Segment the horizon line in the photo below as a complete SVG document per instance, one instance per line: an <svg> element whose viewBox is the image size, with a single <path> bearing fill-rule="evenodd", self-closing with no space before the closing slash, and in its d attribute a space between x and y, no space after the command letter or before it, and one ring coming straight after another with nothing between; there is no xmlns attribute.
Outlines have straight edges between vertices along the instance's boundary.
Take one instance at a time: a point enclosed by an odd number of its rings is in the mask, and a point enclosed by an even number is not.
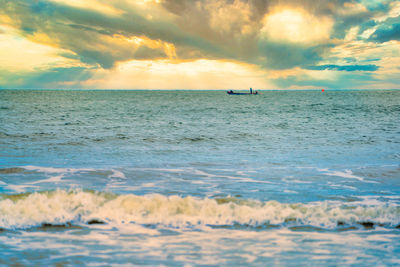
<svg viewBox="0 0 400 267"><path fill-rule="evenodd" d="M0 90L27 90L60 91L225 91L230 90L243 91L247 91L250 89L234 89L230 88L226 89L131 89L119 88L115 89L111 88L106 89L96 88L1 88L0 86ZM400 88L326 88L320 87L322 88L316 88L282 89L264 89L252 88L253 90L268 91L319 91L323 90L328 91L362 91L395 90L400 90Z"/></svg>

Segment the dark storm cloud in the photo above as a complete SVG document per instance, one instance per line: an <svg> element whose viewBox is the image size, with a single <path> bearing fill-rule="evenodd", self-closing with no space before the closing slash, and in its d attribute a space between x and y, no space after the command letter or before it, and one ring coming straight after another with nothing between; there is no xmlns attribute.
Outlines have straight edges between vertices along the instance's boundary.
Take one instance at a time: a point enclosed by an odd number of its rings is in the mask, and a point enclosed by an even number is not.
<svg viewBox="0 0 400 267"><path fill-rule="evenodd" d="M360 33L376 25L376 23L373 18L377 16L387 14L390 10L390 0L382 3L375 1L359 1L335 1L335 9L332 9L331 15L334 19L335 23L332 34L332 38L337 38L341 39L345 38L347 31L353 27L359 27L359 31ZM351 13L351 5L358 5L362 4L365 9L355 10Z"/></svg>
<svg viewBox="0 0 400 267"><path fill-rule="evenodd" d="M43 80L47 81L49 83L58 82L61 80L67 82L71 81L75 82L80 81L84 81L90 78L91 77L91 73L86 68L80 67L71 67L69 68L54 68L50 69L45 72L41 73L36 76L34 76L30 79L29 84L34 85L40 84L41 85Z"/></svg>
<svg viewBox="0 0 400 267"><path fill-rule="evenodd" d="M308 66L304 67L304 69L315 70L328 70L345 71L349 72L356 71L375 71L379 69L379 66L371 64L367 65L338 65L328 64L326 65Z"/></svg>
<svg viewBox="0 0 400 267"><path fill-rule="evenodd" d="M285 4L300 6L311 9L318 13L327 13L332 11L326 7L327 1L323 1L316 4L312 1L281 1L275 2L255 0L251 1L241 1L249 6L249 28L255 30L247 34L241 34L241 24L231 24L229 29L223 32L210 26L211 10L206 8L205 3L208 1L167 1L163 2L165 10L175 15L175 21L149 20L127 5L123 1L119 1L118 7L124 8L125 13L118 16L112 16L93 11L45 1L36 1L32 3L18 0L12 2L1 0L4 12L19 21L19 26L28 35L37 32L43 32L56 41L60 47L71 50L81 57L82 62L94 64L98 63L104 68L110 68L118 61L136 58L135 53L128 48L108 43L103 40L102 36L111 36L115 34L121 34L125 36L142 35L157 40L173 43L177 48L177 56L181 58L187 58L198 55L209 58L234 59L256 64L261 56L271 57L265 65L271 68L291 68L290 60L285 64L276 62L274 54L293 56L294 65L298 65L300 60L309 56L314 60L318 58L315 53L324 49L313 48L304 48L290 44L278 46L273 43L260 45L258 41L258 32L262 26L262 19L272 5ZM153 53L141 53L137 57L142 59L144 54L151 60ZM227 1L221 8L231 5L236 1ZM160 51L154 51L154 58L160 57Z"/></svg>
<svg viewBox="0 0 400 267"><path fill-rule="evenodd" d="M30 28L24 32L28 35L37 32L42 32L46 34L56 42L60 47L71 50L80 56L82 61L88 63L98 63L104 68L111 68L116 61L125 60L135 58L135 52L129 47L122 47L117 44L108 43L104 41L103 36L111 36L115 34L121 34L128 37L132 36L141 35L154 39L173 43L178 46L187 46L203 51L207 54L218 56L229 56L223 50L204 39L189 34L185 34L175 25L168 23L162 23L150 21L143 17L132 12L119 16L110 16L93 11L80 9L68 6L40 1L33 5L30 5L23 1L15 1L12 3L2 0L0 4L3 4L2 11L6 14L18 19L20 29ZM141 59L146 54L150 60L155 57L150 53L143 53L139 53ZM160 55L159 51L154 54L157 59Z"/></svg>
<svg viewBox="0 0 400 267"><path fill-rule="evenodd" d="M322 58L321 54L322 54L324 50L328 49L331 45L308 46L296 44L280 43L260 41L259 45L259 49L261 54L265 55L265 59L258 63L270 69L288 69L293 67L309 65L313 63L319 62Z"/></svg>
<svg viewBox="0 0 400 267"><path fill-rule="evenodd" d="M1 85L0 83L0 88L10 89L19 88L39 88L56 89L60 87L65 88L76 88L76 85L80 82L89 80L92 76L92 69L83 67L66 67L62 68L52 68L45 70L37 70L29 73L17 72L11 72L7 70L0 69L0 73L7 77L9 81L7 84Z"/></svg>
<svg viewBox="0 0 400 267"><path fill-rule="evenodd" d="M352 73L344 72L339 77L333 80L326 79L322 79L318 80L308 77L304 76L291 76L284 78L275 79L274 82L278 87L285 88L293 87L294 84L299 88L320 88L341 89L366 88L373 82L380 82L369 72L361 73L357 75L353 75Z"/></svg>
<svg viewBox="0 0 400 267"><path fill-rule="evenodd" d="M370 37L369 40L376 42L380 42L381 43L393 40L400 40L400 17L399 17L397 18L396 18L393 24L385 25L380 26Z"/></svg>

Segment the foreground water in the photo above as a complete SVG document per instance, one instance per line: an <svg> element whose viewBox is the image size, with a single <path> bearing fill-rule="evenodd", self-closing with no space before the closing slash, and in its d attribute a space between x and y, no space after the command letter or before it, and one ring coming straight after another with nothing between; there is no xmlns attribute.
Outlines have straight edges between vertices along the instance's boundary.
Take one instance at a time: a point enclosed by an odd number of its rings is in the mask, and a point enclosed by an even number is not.
<svg viewBox="0 0 400 267"><path fill-rule="evenodd" d="M256 96L230 96L221 91L71 91L0 90L0 264L164 265L169 266L196 265L335 265L399 265L400 241L400 91L266 91Z"/></svg>

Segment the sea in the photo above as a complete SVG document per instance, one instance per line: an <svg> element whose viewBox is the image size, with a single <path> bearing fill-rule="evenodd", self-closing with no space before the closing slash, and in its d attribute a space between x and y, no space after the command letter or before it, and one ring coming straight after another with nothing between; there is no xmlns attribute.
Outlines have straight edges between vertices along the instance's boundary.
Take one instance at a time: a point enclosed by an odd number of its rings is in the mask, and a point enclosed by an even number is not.
<svg viewBox="0 0 400 267"><path fill-rule="evenodd" d="M400 90L279 90L263 91L257 95L228 95L225 91L153 90L4 90L0 91L0 265L61 266L354 266L400 266Z"/></svg>

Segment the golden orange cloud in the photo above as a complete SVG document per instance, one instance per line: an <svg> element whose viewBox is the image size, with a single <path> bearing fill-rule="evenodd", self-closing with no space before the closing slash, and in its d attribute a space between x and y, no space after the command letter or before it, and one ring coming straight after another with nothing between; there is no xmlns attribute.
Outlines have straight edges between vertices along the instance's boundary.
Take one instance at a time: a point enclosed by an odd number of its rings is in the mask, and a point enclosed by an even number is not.
<svg viewBox="0 0 400 267"><path fill-rule="evenodd" d="M73 7L92 10L103 13L109 15L119 15L124 13L124 11L116 8L111 5L103 3L103 2L96 0L67 0L69 1L61 0L49 0L49 1L61 4L68 5Z"/></svg>
<svg viewBox="0 0 400 267"><path fill-rule="evenodd" d="M263 21L264 25L261 31L261 35L275 41L298 43L308 43L323 42L329 40L331 31L334 23L332 19L326 16L317 17L302 8L294 8L284 6L286 7L277 7L271 12L266 14Z"/></svg>
<svg viewBox="0 0 400 267"><path fill-rule="evenodd" d="M110 70L98 69L94 75L93 79L82 83L82 87L87 87L105 89L113 88L130 89L213 89L236 88L245 89L249 87L258 88L273 88L273 85L269 83L266 77L266 72L253 65L243 64L238 62L201 59L193 61L163 60L133 60L119 63L114 69Z"/></svg>
<svg viewBox="0 0 400 267"><path fill-rule="evenodd" d="M0 67L9 71L34 71L41 68L56 67L61 67L76 66L80 62L60 56L63 53L71 53L71 52L44 44L47 42L38 43L19 36L16 30L10 27L4 26L0 26L0 30L3 32L0 36Z"/></svg>

